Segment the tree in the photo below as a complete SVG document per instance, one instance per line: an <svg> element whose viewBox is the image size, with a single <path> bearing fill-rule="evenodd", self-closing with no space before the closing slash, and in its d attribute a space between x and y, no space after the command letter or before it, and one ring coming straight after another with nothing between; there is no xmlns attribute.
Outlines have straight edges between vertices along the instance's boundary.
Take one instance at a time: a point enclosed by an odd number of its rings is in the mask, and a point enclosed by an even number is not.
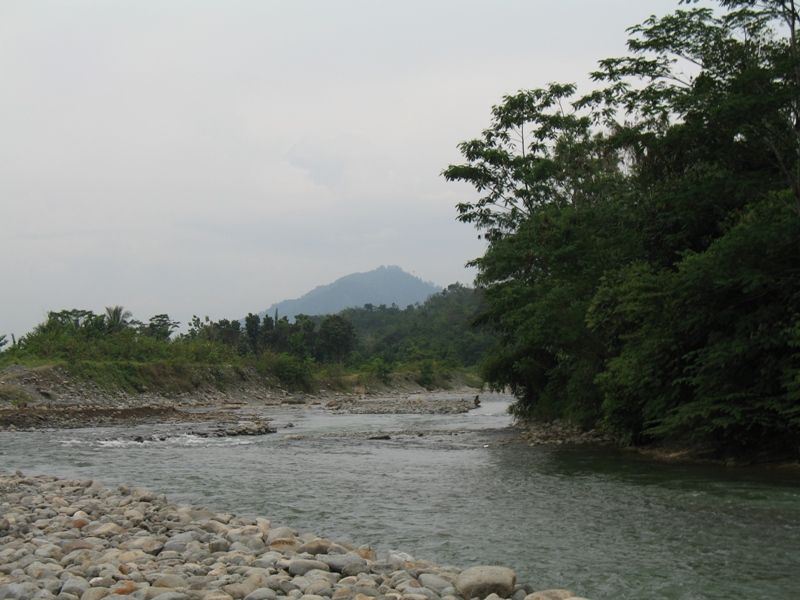
<svg viewBox="0 0 800 600"><path fill-rule="evenodd" d="M459 148L467 163L450 166L442 172L447 181L463 181L471 184L482 196L477 202L457 204L460 221L474 224L490 242L517 231L520 225L542 207L548 205L580 207L595 204L613 180L620 182L617 158L613 149L603 142L603 137L592 130L593 116L581 113L573 107L576 88L571 84L551 84L546 88L524 91L503 98L503 103L492 108L492 124L479 138L459 144Z"/></svg>
<svg viewBox="0 0 800 600"><path fill-rule="evenodd" d="M128 328L130 324L129 320L133 317L132 313L121 306L118 305L113 307L106 307L105 322L109 332L113 333Z"/></svg>
<svg viewBox="0 0 800 600"><path fill-rule="evenodd" d="M42 333L46 332L61 333L74 336L80 334L96 336L105 332L104 320L104 316L100 315L95 315L91 310L75 309L70 310L52 311L48 312L48 317L46 322L37 326L34 330L34 333L38 332Z"/></svg>
<svg viewBox="0 0 800 600"><path fill-rule="evenodd" d="M799 208L797 190L800 114L797 106L800 95L794 25L790 19L789 40L778 38L772 28L777 7L793 3L779 2L728 1L721 3L733 10L718 16L710 9L681 10L661 18L654 17L631 29L630 56L603 60L592 78L609 86L585 97L578 103L602 115L603 126L615 132L615 140L635 159L632 166L640 191L642 239L649 260L667 268L675 262L676 254L685 250L702 251L723 232L719 225L734 211L742 211L747 204L773 191L790 188L796 212Z"/></svg>
<svg viewBox="0 0 800 600"><path fill-rule="evenodd" d="M265 323L262 323L262 330L265 342L265 346L273 352L278 354L283 353L288 353L291 349L289 338L293 331L292 324L289 323L287 317L282 317L272 322L273 326L271 329L264 329Z"/></svg>
<svg viewBox="0 0 800 600"><path fill-rule="evenodd" d="M261 321L259 316L255 314L249 313L245 319L245 333L248 345L249 351L254 354L258 354L261 346L260 342L261 338Z"/></svg>
<svg viewBox="0 0 800 600"><path fill-rule="evenodd" d="M501 333L501 340L484 363L484 376L493 387L509 386L517 395L517 415L568 418L588 426L603 425L625 441L687 440L725 451L799 452L792 442L800 437L800 206L797 181L800 170L800 65L796 42L797 8L792 0L722 0L723 13L694 7L630 28L629 56L603 60L593 78L606 87L583 97L574 97L574 86L558 85L506 97L480 139L459 145L466 162L444 170L446 179L470 182L482 196L476 202L458 204L459 219L474 224L490 241L485 255L473 261L488 304L481 320Z"/></svg>
<svg viewBox="0 0 800 600"><path fill-rule="evenodd" d="M403 310L396 308L377 309L368 307L347 309L339 313L351 321L355 330L356 340L354 358L363 357L368 364L373 359L379 359L386 365L404 362L415 362L418 358L416 351L422 351L428 357L455 367L471 367L476 365L487 348L491 346L497 337L485 327L473 323L481 309L483 296L480 291L455 283L436 294L429 296L423 304L410 305Z"/></svg>
<svg viewBox="0 0 800 600"><path fill-rule="evenodd" d="M466 164L449 166L443 173L447 179L469 182L484 195L477 202L458 204L459 219L474 224L490 242L486 254L468 264L478 267L477 283L485 291L488 307L479 321L501 333L501 340L484 364L483 376L495 388L509 387L520 399L517 414L553 418L570 411L578 421L593 421L599 401L591 383L604 357L603 350L585 324L585 313L597 280L608 269L628 257L629 242L624 217L606 207L609 201L624 203L630 190L618 148L592 126L600 117L590 111L578 111L574 85L552 84L546 88L505 96L503 104L492 108L493 122L480 139L459 144ZM572 402L577 393L584 400Z"/></svg>
<svg viewBox="0 0 800 600"><path fill-rule="evenodd" d="M598 382L605 399L605 424L630 440L688 439L728 450L790 452L800 430L795 327L800 313L798 168L800 164L800 66L796 43L797 10L793 2L724 1L729 11L719 16L707 9L695 9L648 21L632 29L631 57L603 61L595 79L612 84L603 92L605 106L640 115L640 121L620 129L627 143L639 155L636 174L641 196L639 221L646 261L603 283L590 314L594 329L616 348ZM693 64L697 74L686 79L676 76L675 60ZM781 21L789 37L778 37L774 26Z"/></svg>
<svg viewBox="0 0 800 600"><path fill-rule="evenodd" d="M295 323L291 325L287 340L290 348L290 354L304 360L310 358L312 355L316 340L316 335L315 331L316 325L309 315L301 314L295 315Z"/></svg>
<svg viewBox="0 0 800 600"><path fill-rule="evenodd" d="M239 348L242 340L241 333L241 323L237 320L220 319L219 321L213 324L215 335L215 339L235 349Z"/></svg>
<svg viewBox="0 0 800 600"><path fill-rule="evenodd" d="M147 336L161 341L165 341L169 340L172 333L180 326L179 322L171 320L167 314L159 314L150 318L149 323L141 327L141 332Z"/></svg>
<svg viewBox="0 0 800 600"><path fill-rule="evenodd" d="M653 17L629 30L633 34L627 43L632 56L603 60L592 78L611 85L587 97L586 102L601 102L607 118L614 118L621 113L638 118L634 127L626 127L626 135L637 137L640 143L674 128L676 123L705 127L708 148L723 154L735 153L745 160L768 163L781 186L790 190L795 210L800 215L800 59L797 40L800 17L795 0L721 0L719 4L730 10L718 16L709 8L682 10L661 18ZM667 161L650 161L650 167L667 166ZM776 35L780 28L788 34L783 38ZM680 4L693 4L697 0L682 0Z"/></svg>
<svg viewBox="0 0 800 600"><path fill-rule="evenodd" d="M344 362L347 357L354 349L356 338L355 329L351 320L344 315L327 315L322 321L316 339L316 356L323 362Z"/></svg>
<svg viewBox="0 0 800 600"><path fill-rule="evenodd" d="M207 314L202 321L197 315L193 315L189 323L189 328L185 336L191 339L202 339L210 341L214 339L212 324Z"/></svg>
<svg viewBox="0 0 800 600"><path fill-rule="evenodd" d="M798 316L800 309L800 219L784 202L765 200L748 209L747 214L702 253L686 252L674 270L655 271L642 262L607 280L596 295L588 314L592 329L616 347L597 383L604 396L604 423L629 441L640 442L662 438L692 440L718 448L790 454L795 450L800 429L800 364Z"/></svg>

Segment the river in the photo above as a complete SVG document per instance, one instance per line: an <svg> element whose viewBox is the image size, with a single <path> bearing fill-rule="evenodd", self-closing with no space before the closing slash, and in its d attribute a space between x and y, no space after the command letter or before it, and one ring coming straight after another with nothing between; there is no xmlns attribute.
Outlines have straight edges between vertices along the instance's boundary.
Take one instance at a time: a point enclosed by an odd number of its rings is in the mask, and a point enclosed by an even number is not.
<svg viewBox="0 0 800 600"><path fill-rule="evenodd" d="M83 479L91 477L110 485L122 482L145 486L178 502L198 504L246 516L266 516L276 525L287 525L325 537L410 553L415 557L464 568L479 564L501 564L515 569L519 581L533 584L537 589L566 588L593 600L622 599L790 598L800 593L800 478L798 471L776 468L729 469L702 465L659 463L616 448L568 446L526 446L513 442L506 413L509 397L485 395L481 408L462 415L333 415L318 407L265 407L262 412L279 428L279 433L256 437L204 438L181 433L181 428L152 426L0 433L0 469ZM389 432L391 440L367 439L377 432ZM135 436L166 438L162 441L135 442Z"/></svg>

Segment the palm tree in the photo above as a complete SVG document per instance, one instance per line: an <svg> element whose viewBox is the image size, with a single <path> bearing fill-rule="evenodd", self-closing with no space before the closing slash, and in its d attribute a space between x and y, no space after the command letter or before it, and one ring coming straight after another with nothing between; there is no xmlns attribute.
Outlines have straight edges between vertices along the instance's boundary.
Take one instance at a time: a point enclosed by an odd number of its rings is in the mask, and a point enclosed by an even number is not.
<svg viewBox="0 0 800 600"><path fill-rule="evenodd" d="M108 329L111 333L117 332L127 328L130 326L129 319L133 316L131 312L124 309L124 307L118 305L113 307L106 307L105 323Z"/></svg>

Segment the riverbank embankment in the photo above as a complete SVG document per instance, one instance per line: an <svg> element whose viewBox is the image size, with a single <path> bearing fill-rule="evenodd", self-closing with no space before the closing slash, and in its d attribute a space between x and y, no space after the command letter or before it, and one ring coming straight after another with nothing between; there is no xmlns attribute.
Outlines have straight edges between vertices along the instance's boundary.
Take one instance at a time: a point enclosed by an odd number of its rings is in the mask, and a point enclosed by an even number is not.
<svg viewBox="0 0 800 600"><path fill-rule="evenodd" d="M0 371L0 400L4 395L18 398L13 402L0 403L0 429L21 430L52 428L65 429L120 425L180 423L204 421L216 421L227 429L233 424L251 419L248 413L260 412L271 407L321 407L337 414L453 414L466 412L473 408L477 389L464 385L454 385L445 398L438 398L407 377L395 377L390 385L371 386L359 385L345 390L322 387L314 392L292 392L282 388L253 369L237 367L194 368L192 377L198 377L197 387L176 382L174 373L160 382L159 388L134 393L115 386L104 386L90 379L71 377L63 367L29 368L15 365ZM256 427L247 433L267 433Z"/></svg>
<svg viewBox="0 0 800 600"><path fill-rule="evenodd" d="M175 504L150 491L121 484L114 489L92 480L70 480L49 476L0 473L0 598L19 600L291 600L495 600L580 600L567 590L536 590L535 585L519 583L512 568L482 565L461 569L416 559L401 552L389 551L379 556L369 544L356 548L346 542L326 539L285 526L275 526L266 518L248 519L193 506Z"/></svg>
<svg viewBox="0 0 800 600"><path fill-rule="evenodd" d="M407 377L395 376L390 383L372 386L358 385L346 390L334 390L324 386L312 393L287 391L253 369L241 367L200 367L193 369L191 375L172 373L160 381L158 388L132 393L114 386L104 386L90 379L72 377L63 366L48 366L33 368L14 365L0 371L0 391L17 390L27 402L0 405L0 430L65 429L145 424L214 423L210 435L258 435L274 431L255 414L271 407L321 407L335 414L464 414L480 405L481 390L461 382L454 382L454 389L431 392ZM521 441L532 446L546 444L585 444L610 443L611 439L596 431L585 432L561 422L546 423L518 423L515 429ZM181 376L194 379L197 387L174 381Z"/></svg>
<svg viewBox="0 0 800 600"><path fill-rule="evenodd" d="M367 391L366 386L342 386L344 389L334 389L328 385L323 385L315 392L292 392L273 379L254 368L227 365L172 367L153 365L149 370L145 364L136 371L136 388L122 386L126 378L117 373L112 378L100 368L98 374L73 375L65 366L28 367L13 365L0 370L0 399L5 399L7 405L23 408L69 409L83 407L102 409L136 408L154 406L167 406L184 409L219 407L229 404L253 404L268 405L299 404L307 402L325 402L339 396L363 397ZM392 387L380 393L411 393L425 390L406 378L396 377ZM370 392L375 393L379 389L370 387ZM147 386L142 383L146 376Z"/></svg>
<svg viewBox="0 0 800 600"><path fill-rule="evenodd" d="M226 367L213 368L203 375L217 382L216 386L206 382L193 391L169 392L175 386L163 381L164 389L132 393L116 388L104 387L93 381L71 377L63 367L32 368L13 366L0 371L0 390L19 389L32 401L23 404L0 406L0 431L20 431L42 429L66 429L121 426L173 424L177 432L209 437L260 435L277 432L265 414L271 407L318 408L334 414L362 414L433 415L466 413L480 406L481 389L462 384L453 389L430 392L407 378L395 378L391 385L372 387L360 385L346 391L321 388L314 393L290 392L275 385L251 369ZM572 444L612 444L611 438L597 431L583 431L564 422L518 423L513 428L518 440L530 446ZM376 439L389 437L385 432L372 432Z"/></svg>

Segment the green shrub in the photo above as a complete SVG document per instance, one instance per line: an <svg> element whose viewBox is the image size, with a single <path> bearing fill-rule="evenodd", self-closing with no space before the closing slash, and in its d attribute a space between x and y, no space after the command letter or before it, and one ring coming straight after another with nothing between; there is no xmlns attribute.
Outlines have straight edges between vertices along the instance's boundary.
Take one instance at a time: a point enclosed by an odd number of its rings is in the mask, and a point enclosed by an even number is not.
<svg viewBox="0 0 800 600"><path fill-rule="evenodd" d="M420 362L419 370L419 374L416 380L418 384L426 388L430 386L434 383L434 368L433 361L429 360L424 360Z"/></svg>
<svg viewBox="0 0 800 600"><path fill-rule="evenodd" d="M264 366L266 373L274 375L284 385L291 390L309 390L313 389L313 360L307 359L302 359L288 353L274 354L266 352L263 357Z"/></svg>
<svg viewBox="0 0 800 600"><path fill-rule="evenodd" d="M385 384L388 384L390 380L390 376L392 372L392 365L384 361L383 359L377 357L365 365L365 369L369 372L374 373L378 380Z"/></svg>

